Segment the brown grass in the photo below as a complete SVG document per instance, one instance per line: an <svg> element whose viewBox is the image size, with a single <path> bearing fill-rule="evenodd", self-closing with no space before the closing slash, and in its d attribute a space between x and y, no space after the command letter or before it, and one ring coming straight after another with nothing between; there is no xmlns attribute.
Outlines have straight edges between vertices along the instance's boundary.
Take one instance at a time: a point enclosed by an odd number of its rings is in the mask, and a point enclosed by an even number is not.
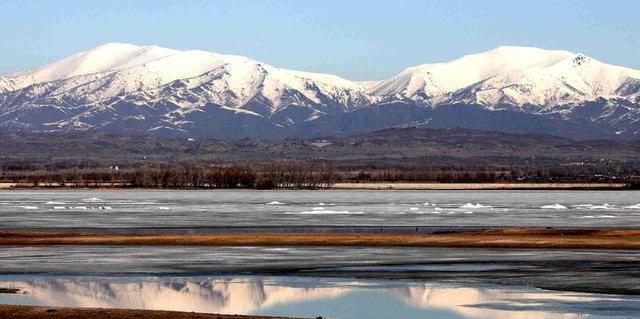
<svg viewBox="0 0 640 319"><path fill-rule="evenodd" d="M114 309L74 308L37 307L33 306L0 305L0 318L29 319L84 319L88 318L97 319L284 319L284 317L272 317L250 316L207 314L188 312L162 311L142 310Z"/></svg>
<svg viewBox="0 0 640 319"><path fill-rule="evenodd" d="M563 229L541 228L502 228L471 231L441 232L429 234L390 234L368 233L300 233L296 234L282 233L179 234L117 234L54 232L0 232L0 245L172 245L237 246L395 246L418 247L458 247L481 248L581 248L604 249L640 249L640 230L622 229Z"/></svg>

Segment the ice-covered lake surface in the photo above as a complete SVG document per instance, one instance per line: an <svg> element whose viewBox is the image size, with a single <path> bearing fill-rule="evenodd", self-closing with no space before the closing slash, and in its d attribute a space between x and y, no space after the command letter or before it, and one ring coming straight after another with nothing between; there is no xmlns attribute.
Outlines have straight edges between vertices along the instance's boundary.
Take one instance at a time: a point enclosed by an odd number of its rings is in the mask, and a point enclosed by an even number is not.
<svg viewBox="0 0 640 319"><path fill-rule="evenodd" d="M445 248L371 247L232 247L148 246L86 246L16 247L0 247L0 288L21 288L20 294L0 294L0 303L85 307L108 307L307 317L350 318L635 318L640 312L640 254L631 250L451 249ZM239 231L396 231L428 231L442 227L446 228L492 226L640 227L640 191L237 191L142 191L138 190L80 191L0 191L0 229L90 229L101 231L178 231L182 232Z"/></svg>
<svg viewBox="0 0 640 319"><path fill-rule="evenodd" d="M171 228L200 229L209 227L254 226L416 226L596 226L640 227L640 191L225 191L143 191L139 190L73 191L0 191L0 228Z"/></svg>

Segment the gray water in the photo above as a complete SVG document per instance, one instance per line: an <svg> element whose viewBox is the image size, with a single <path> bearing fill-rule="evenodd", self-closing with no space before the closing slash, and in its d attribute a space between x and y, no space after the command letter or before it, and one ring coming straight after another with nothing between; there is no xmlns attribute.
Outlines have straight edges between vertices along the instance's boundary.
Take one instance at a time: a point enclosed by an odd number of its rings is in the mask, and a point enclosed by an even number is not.
<svg viewBox="0 0 640 319"><path fill-rule="evenodd" d="M178 228L191 229L227 226L359 226L365 225L386 226L507 226L640 227L640 191L142 191L138 190L80 191L0 191L0 228Z"/></svg>
<svg viewBox="0 0 640 319"><path fill-rule="evenodd" d="M640 295L640 254L631 250L548 250L526 249L461 249L439 248L375 247L262 247L150 246L91 246L5 247L0 250L0 274L31 275L98 276L212 276L248 274L354 278L397 280L421 280L427 282L443 282L459 284L503 284L527 286L556 290Z"/></svg>

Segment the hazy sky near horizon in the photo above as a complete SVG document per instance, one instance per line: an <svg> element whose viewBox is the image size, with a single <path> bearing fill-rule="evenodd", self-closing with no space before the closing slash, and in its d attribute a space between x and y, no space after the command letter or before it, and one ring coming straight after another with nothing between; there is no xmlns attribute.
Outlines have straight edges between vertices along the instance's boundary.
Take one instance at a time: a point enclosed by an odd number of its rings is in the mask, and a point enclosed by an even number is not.
<svg viewBox="0 0 640 319"><path fill-rule="evenodd" d="M390 76L409 66L425 63L446 61L467 54L488 50L500 45L519 45L581 52L605 62L640 69L640 0L575 0L557 1L549 0L523 1L495 0L473 1L444 0L420 1L405 0L387 1L325 0L321 1L269 0L166 1L162 0L121 1L79 0L44 1L28 0L0 0L0 75L32 68L108 42L123 42L144 45L150 44L179 49L199 49L221 53L242 55L283 68L336 74L353 80L380 79Z"/></svg>

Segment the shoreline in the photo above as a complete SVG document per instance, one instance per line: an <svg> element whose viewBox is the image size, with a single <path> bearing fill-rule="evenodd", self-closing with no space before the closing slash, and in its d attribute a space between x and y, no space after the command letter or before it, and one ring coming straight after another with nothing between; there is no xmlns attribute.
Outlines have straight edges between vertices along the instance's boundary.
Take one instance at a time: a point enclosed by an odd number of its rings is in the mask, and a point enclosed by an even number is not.
<svg viewBox="0 0 640 319"><path fill-rule="evenodd" d="M616 229L612 228L594 229L548 228L515 228L495 228L475 230L447 231L428 233L277 233L200 233L196 234L156 233L124 233L114 234L81 232L17 231L0 231L0 245L9 246L27 246L104 245L178 246L360 246L383 247L430 247L453 248L527 248L550 249L640 249L640 229Z"/></svg>
<svg viewBox="0 0 640 319"><path fill-rule="evenodd" d="M86 318L105 319L140 319L144 318L165 319L295 319L286 317L251 316L247 315L231 315L173 311L153 310L123 309L93 308L50 307L42 306L8 305L0 305L0 318L30 319L39 319L43 318L50 319L82 319Z"/></svg>
<svg viewBox="0 0 640 319"><path fill-rule="evenodd" d="M379 190L630 190L634 189L631 184L625 183L442 183L420 182L413 183L409 182L350 182L346 183L336 183L327 188L310 189L304 188L272 188L263 190ZM120 184L102 183L90 185L76 185L42 184L38 186L34 186L29 183L0 183L0 190L28 190L32 189L43 190L120 190L124 189L131 190L208 190L212 191L221 190L262 190L255 188L219 188L187 189L131 187L126 185Z"/></svg>

